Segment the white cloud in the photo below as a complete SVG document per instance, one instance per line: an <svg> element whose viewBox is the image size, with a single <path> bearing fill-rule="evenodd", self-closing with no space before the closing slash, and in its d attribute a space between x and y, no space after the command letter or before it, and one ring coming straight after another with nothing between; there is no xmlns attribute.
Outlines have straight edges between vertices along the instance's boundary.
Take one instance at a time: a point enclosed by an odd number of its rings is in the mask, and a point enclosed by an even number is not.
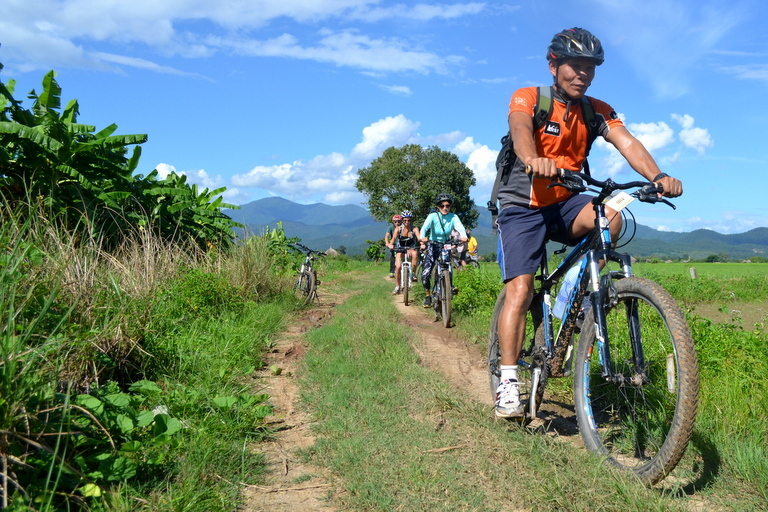
<svg viewBox="0 0 768 512"><path fill-rule="evenodd" d="M379 85L382 89L392 94L400 96L410 96L412 93L411 89L407 86L401 86L393 85L389 86L383 85Z"/></svg>
<svg viewBox="0 0 768 512"><path fill-rule="evenodd" d="M401 114L396 116L382 119L374 123L363 129L363 140L354 147L351 154L353 159L371 161L383 152L387 147L394 146L398 147L406 144L418 135L416 131L420 123L414 122L409 120Z"/></svg>
<svg viewBox="0 0 768 512"><path fill-rule="evenodd" d="M444 58L433 53L422 50L401 39L375 39L353 30L339 31L323 29L317 42L313 44L303 44L294 36L287 33L269 40L260 40L211 36L206 39L207 46L232 51L239 54L249 56L283 57L318 61L380 73L412 71L422 73L436 72L446 73L449 65L456 62L457 58Z"/></svg>
<svg viewBox="0 0 768 512"><path fill-rule="evenodd" d="M653 123L629 123L626 128L645 146L658 162L669 164L679 158L685 148L692 149L702 156L708 148L713 147L714 143L710 134L707 129L694 126L695 120L692 116L688 115L671 114L671 118L679 124L682 128L676 137L674 130L666 123L662 121ZM629 168L625 160L614 147L601 138L597 138L595 145L602 153L602 157L600 161L600 171L612 177ZM672 148L677 137L683 146L675 148L673 152L666 151ZM619 117L623 120L624 116L620 113Z"/></svg>
<svg viewBox="0 0 768 512"><path fill-rule="evenodd" d="M395 17L424 21L435 19L451 19L478 14L485 4L477 3L442 5L419 4L412 7L399 5L380 9L377 0L266 0L230 0L223 2L135 0L131 2L115 0L42 0L34 2L23 0L6 0L0 4L0 33L3 37L4 63L9 68L23 71L66 67L108 69L114 70L116 65L142 68L163 72L178 72L148 60L95 51L94 44L106 42L125 46L139 42L160 56L209 57L217 52L232 52L249 56L293 58L320 61L376 73L412 71L422 73L446 73L450 67L464 63L459 56L441 56L405 39L372 37L353 29L338 30L322 29L317 37L308 36L304 41L289 33L270 38L253 37L263 32L268 23L277 19L287 19L299 24L326 20L330 22L371 21ZM198 32L188 29L193 21Z"/></svg>
<svg viewBox="0 0 768 512"><path fill-rule="evenodd" d="M364 7L353 10L350 18L363 20L369 22L375 22L392 18L399 18L422 21L428 21L434 19L454 19L469 15L476 15L486 9L486 3L471 3L445 5L427 4L418 4L414 6L399 4L388 7L378 7L372 8Z"/></svg>
<svg viewBox="0 0 768 512"><path fill-rule="evenodd" d="M318 156L306 162L300 161L268 166L257 166L246 173L233 176L232 184L239 188L256 188L300 202L323 201L334 205L351 202L363 202L366 198L355 189L358 170L368 165L390 147L401 147L407 144L434 145L443 148L447 148L467 159L467 165L478 175L478 187L483 186L494 178L491 174L496 152L457 131L425 137L418 133L419 123L410 120L402 114L379 119L362 130L362 140L352 148L348 154L336 153Z"/></svg>
<svg viewBox="0 0 768 512"><path fill-rule="evenodd" d="M174 173L180 176L187 176L187 182L196 184L203 187L211 190L225 186L223 178L219 175L212 176L202 169L187 171L180 171L173 165L164 163L160 163L155 168L158 172L158 176L163 179L167 178L170 174Z"/></svg>
<svg viewBox="0 0 768 512"><path fill-rule="evenodd" d="M679 137L684 146L696 150L700 155L704 153L706 149L712 147L714 143L707 129L696 127L694 125L694 118L689 115L682 115L672 114L672 118L679 123L683 128L680 132Z"/></svg>
<svg viewBox="0 0 768 512"><path fill-rule="evenodd" d="M646 148L654 157L662 149L670 145L675 140L674 131L664 121L655 123L630 123L626 127ZM609 154L601 159L600 172L612 177L614 177L620 172L628 167L626 161L617 150L603 139L599 137L595 143L595 147L600 149Z"/></svg>

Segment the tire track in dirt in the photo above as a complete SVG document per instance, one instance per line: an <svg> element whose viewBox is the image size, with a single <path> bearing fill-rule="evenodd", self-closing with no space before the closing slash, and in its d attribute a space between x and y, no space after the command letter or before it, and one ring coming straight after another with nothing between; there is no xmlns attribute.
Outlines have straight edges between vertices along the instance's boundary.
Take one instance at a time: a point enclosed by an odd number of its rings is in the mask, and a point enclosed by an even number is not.
<svg viewBox="0 0 768 512"><path fill-rule="evenodd" d="M311 429L312 423L311 415L300 404L300 388L296 377L306 350L305 332L321 326L331 318L338 303L343 302L345 297L332 295L324 285L312 308L304 312L287 330L274 340L273 348L264 355L265 369L258 377L259 393L268 393L273 410L268 426L276 430L271 440L253 445L250 449L263 454L268 475L263 485L241 484L243 505L238 509L242 512L293 512L299 510L319 510L330 512L338 510L328 498L334 491L331 474L327 469L303 463L297 451L314 446L315 437Z"/></svg>
<svg viewBox="0 0 768 512"><path fill-rule="evenodd" d="M296 510L319 510L334 512L341 509L334 502L336 497L341 497L340 485L334 485L334 476L327 469L303 463L296 452L312 446L316 440L311 430L311 416L300 405L300 390L295 377L306 349L304 334L308 331L321 326L332 317L335 307L347 298L341 295L334 295L332 283L323 284L322 294L312 309L307 311L284 333L276 339L273 348L264 358L267 368L273 366L282 369L280 375L272 375L268 369L259 376L259 393L268 393L274 410L270 426L277 430L272 441L254 445L252 449L264 454L269 475L264 485L242 485L243 505L239 510L243 512L292 512ZM470 399L486 406L491 416L493 402L487 374L486 346L465 341L457 328L446 329L441 322L435 322L433 311L422 307L419 300L405 307L401 295L392 295L393 302L408 326L415 334L412 346L423 366L444 375L451 384ZM540 433L583 448L572 405L546 397L538 416L527 427ZM686 507L696 512L706 509L702 500L694 498Z"/></svg>

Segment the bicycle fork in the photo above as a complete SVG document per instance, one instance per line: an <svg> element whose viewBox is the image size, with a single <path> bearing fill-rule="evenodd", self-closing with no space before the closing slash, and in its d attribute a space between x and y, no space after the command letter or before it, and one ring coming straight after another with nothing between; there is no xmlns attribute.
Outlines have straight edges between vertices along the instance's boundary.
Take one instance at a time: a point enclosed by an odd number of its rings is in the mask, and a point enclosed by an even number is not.
<svg viewBox="0 0 768 512"><path fill-rule="evenodd" d="M610 351L610 341L608 335L608 326L606 316L606 311L615 299L612 295L615 291L612 285L610 273L601 277L595 273L590 271L593 290L589 297L592 307L595 326L594 330L599 352L599 361L601 365L601 375L607 381L619 386L629 385L634 387L638 387L648 383L648 379L645 373L645 363L639 314L636 298L625 301L625 311L627 325L633 357L633 375L627 376L614 372ZM591 271L597 269L597 258L593 252L590 261Z"/></svg>

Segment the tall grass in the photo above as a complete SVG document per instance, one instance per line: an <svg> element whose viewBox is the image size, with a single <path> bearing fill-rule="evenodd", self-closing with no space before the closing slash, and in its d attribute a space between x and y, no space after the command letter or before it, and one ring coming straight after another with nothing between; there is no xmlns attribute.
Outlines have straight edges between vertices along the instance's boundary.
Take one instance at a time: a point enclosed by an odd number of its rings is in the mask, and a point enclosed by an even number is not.
<svg viewBox="0 0 768 512"><path fill-rule="evenodd" d="M185 510L230 510L238 489L227 483L253 478L260 470L259 458L246 448L248 442L269 435L262 422L269 411L264 392L251 386L249 379L260 366L260 355L272 335L281 328L285 310L294 308L286 272L271 267L268 246L257 239L222 253L202 253L195 244L168 244L146 229L126 234L124 244L106 251L99 240L73 236L37 208L22 218L6 207L0 234L0 508L43 510L129 510L144 502L149 510L175 510L181 502Z"/></svg>

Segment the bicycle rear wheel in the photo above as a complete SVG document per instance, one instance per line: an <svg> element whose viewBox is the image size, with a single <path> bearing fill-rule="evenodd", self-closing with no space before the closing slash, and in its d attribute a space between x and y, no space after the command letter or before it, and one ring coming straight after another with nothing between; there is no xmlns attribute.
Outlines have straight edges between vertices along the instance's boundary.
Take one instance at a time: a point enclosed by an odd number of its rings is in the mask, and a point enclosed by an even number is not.
<svg viewBox="0 0 768 512"><path fill-rule="evenodd" d="M297 297L306 305L313 301L316 296L316 277L313 271L303 271L299 276L294 288Z"/></svg>
<svg viewBox="0 0 768 512"><path fill-rule="evenodd" d="M692 433L698 402L698 369L693 340L684 315L668 292L652 281L635 277L614 281L616 293L605 309L610 358L616 379L607 379L602 376L593 310L587 314L579 342L574 386L576 413L581 434L588 449L606 458L612 465L635 474L648 486L666 477L682 458ZM645 362L637 361L632 345L633 341L641 346Z"/></svg>
<svg viewBox="0 0 768 512"><path fill-rule="evenodd" d="M543 399L548 373L548 369L544 349L544 335L542 323L542 314L538 309L542 304L534 298L526 318L526 332L524 345L518 363L518 379L521 384L521 399L526 405L526 412L529 419L533 419ZM501 360L498 333L498 324L506 298L506 289L503 287L497 298L492 317L489 336L488 365L490 389L493 402L496 398L496 392L500 382L500 370ZM530 399L534 372L538 373L539 377L536 384L535 399L532 403Z"/></svg>
<svg viewBox="0 0 768 512"><path fill-rule="evenodd" d="M442 298L441 296L442 314L442 319L444 327L448 328L450 326L452 314L452 290L451 275L449 270L443 270L441 276Z"/></svg>

